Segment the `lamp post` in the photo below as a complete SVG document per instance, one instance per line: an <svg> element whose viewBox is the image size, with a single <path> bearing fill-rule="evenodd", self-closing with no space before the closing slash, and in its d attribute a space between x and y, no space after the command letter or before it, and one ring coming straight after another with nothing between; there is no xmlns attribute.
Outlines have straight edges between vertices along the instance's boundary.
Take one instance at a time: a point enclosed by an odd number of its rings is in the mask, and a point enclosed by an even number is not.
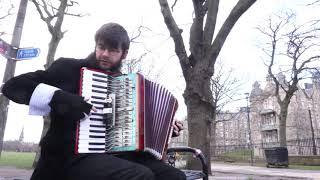
<svg viewBox="0 0 320 180"><path fill-rule="evenodd" d="M253 165L253 151L252 144L251 135L250 120L250 116L249 101L249 93L245 93L247 102L246 110L247 114L247 121L248 135L249 141L250 157L250 163L252 167Z"/></svg>
<svg viewBox="0 0 320 180"><path fill-rule="evenodd" d="M308 106L308 112L310 124L311 134L312 143L313 155L317 155L317 151L316 144L315 140L314 129L313 125L311 112L312 106L310 103Z"/></svg>

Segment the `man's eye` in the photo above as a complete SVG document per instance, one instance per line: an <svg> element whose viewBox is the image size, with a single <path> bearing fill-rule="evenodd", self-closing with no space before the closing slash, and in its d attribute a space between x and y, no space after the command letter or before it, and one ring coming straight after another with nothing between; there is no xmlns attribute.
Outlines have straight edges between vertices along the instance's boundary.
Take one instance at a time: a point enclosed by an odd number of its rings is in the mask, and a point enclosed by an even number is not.
<svg viewBox="0 0 320 180"><path fill-rule="evenodd" d="M117 49L110 49L110 52L117 53L119 53L121 51Z"/></svg>
<svg viewBox="0 0 320 180"><path fill-rule="evenodd" d="M98 48L103 50L104 49L106 48L102 45L97 45Z"/></svg>

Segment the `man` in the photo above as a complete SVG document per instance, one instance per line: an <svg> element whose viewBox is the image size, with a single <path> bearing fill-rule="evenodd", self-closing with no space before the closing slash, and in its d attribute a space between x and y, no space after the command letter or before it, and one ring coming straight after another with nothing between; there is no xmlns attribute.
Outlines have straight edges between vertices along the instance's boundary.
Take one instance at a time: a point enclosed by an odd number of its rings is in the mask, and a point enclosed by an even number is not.
<svg viewBox="0 0 320 180"><path fill-rule="evenodd" d="M50 115L51 119L50 127L46 135L40 142L41 150L41 157L30 180L112 180L120 180L135 179L139 180L148 179L186 179L184 173L179 170L167 165L163 162L155 159L147 153L139 152L130 152L120 155L98 154L74 154L77 122L91 112L96 110L84 98L78 95L79 91L80 71L81 67L85 67L98 69L112 73L116 76L121 74L120 71L122 60L126 58L128 52L130 41L126 30L121 26L115 23L109 23L104 25L96 32L95 39L96 44L94 53L90 54L86 59L79 60L67 58L61 58L56 61L45 71L37 71L24 74L13 78L4 84L2 91L5 96L18 103L29 105L29 112L33 115ZM179 131L183 128L179 123L174 126L174 135L179 135Z"/></svg>

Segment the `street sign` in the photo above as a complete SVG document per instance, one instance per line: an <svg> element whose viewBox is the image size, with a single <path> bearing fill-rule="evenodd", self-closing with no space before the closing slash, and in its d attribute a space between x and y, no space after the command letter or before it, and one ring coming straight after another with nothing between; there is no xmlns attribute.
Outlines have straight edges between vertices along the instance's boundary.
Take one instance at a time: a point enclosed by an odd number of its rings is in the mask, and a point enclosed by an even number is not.
<svg viewBox="0 0 320 180"><path fill-rule="evenodd" d="M3 40L0 37L0 54L4 56L6 58L16 58L11 56L13 55L15 56L15 53L17 48L15 48L8 43Z"/></svg>
<svg viewBox="0 0 320 180"><path fill-rule="evenodd" d="M16 55L16 59L18 60L31 59L39 56L40 50L39 48L19 48Z"/></svg>

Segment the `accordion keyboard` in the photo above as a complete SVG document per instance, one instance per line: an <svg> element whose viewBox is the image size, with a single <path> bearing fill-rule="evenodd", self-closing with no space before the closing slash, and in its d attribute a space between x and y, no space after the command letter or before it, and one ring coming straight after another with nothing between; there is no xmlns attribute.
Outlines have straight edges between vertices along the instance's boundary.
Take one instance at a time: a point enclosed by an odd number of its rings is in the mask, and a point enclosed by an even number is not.
<svg viewBox="0 0 320 180"><path fill-rule="evenodd" d="M84 70L82 77L81 96L88 98L90 103L97 109L97 112L93 112L86 118L80 121L78 135L78 153L98 153L111 152L135 150L137 145L136 146L137 137L135 117L136 117L135 98L134 75L133 77L129 76L113 77L97 72L86 70Z"/></svg>

